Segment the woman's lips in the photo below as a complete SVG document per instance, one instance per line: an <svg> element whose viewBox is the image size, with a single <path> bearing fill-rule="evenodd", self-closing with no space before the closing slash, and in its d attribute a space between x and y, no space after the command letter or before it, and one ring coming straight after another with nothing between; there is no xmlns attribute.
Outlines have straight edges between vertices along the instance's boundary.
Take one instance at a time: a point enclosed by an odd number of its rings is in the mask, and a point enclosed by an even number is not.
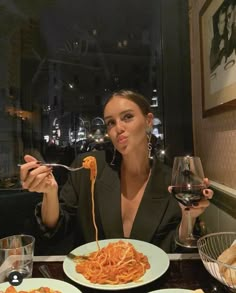
<svg viewBox="0 0 236 293"><path fill-rule="evenodd" d="M122 135L118 137L117 140L118 143L121 144L125 143L127 141L127 137L126 136L122 136Z"/></svg>

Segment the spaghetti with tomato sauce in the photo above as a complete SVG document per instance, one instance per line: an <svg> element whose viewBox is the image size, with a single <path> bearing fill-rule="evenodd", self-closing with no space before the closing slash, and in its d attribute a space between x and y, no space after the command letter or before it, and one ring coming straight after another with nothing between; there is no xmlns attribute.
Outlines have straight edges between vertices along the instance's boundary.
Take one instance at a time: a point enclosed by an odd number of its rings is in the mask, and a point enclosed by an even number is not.
<svg viewBox="0 0 236 293"><path fill-rule="evenodd" d="M92 215L93 223L95 230L95 237L98 249L86 256L85 260L79 256L74 260L76 263L76 272L80 273L88 280L92 283L103 284L124 284L130 282L135 282L140 281L140 279L150 267L147 256L137 251L131 243L120 240L116 242L110 243L106 246L100 249L98 241L98 231L95 219L94 190L97 173L97 165L96 160L93 156L84 157L83 163L83 167L90 170L91 189Z"/></svg>
<svg viewBox="0 0 236 293"><path fill-rule="evenodd" d="M116 242L111 243L97 251L90 253L84 261L78 258L78 262L76 266L76 271L81 274L92 283L105 284L124 284L130 282L135 282L139 281L141 277L145 274L146 270L150 268L150 265L146 256L141 253L137 251L131 243L120 240Z"/></svg>
<svg viewBox="0 0 236 293"><path fill-rule="evenodd" d="M46 287L41 287L37 289L27 290L28 291L24 290L19 290L18 292L14 286L9 286L5 291L1 291L0 289L0 293L62 293L61 291L50 289L52 288Z"/></svg>

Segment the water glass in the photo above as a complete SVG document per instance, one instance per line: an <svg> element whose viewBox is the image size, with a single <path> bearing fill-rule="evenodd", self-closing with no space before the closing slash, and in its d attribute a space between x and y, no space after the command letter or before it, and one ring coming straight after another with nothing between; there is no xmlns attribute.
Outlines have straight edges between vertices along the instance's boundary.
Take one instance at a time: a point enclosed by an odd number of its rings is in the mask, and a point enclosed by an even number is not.
<svg viewBox="0 0 236 293"><path fill-rule="evenodd" d="M30 235L13 235L0 239L0 283L7 281L10 273L15 271L21 274L23 278L27 278L32 277L33 263L34 250L35 242L35 238Z"/></svg>

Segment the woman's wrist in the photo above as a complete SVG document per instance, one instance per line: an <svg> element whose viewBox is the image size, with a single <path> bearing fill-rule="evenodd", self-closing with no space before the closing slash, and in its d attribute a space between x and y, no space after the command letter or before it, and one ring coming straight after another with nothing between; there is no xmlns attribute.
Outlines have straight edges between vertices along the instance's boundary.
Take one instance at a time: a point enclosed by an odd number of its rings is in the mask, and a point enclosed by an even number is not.
<svg viewBox="0 0 236 293"><path fill-rule="evenodd" d="M52 197L56 197L54 196L58 197L58 187L56 183L55 186L54 184L51 188L50 186L50 189L44 192L43 194L45 198Z"/></svg>
<svg viewBox="0 0 236 293"><path fill-rule="evenodd" d="M41 211L42 222L47 226L51 228L55 226L58 220L59 216L59 205L58 192L58 188L54 188L56 189L52 190L48 193L44 193L42 204Z"/></svg>

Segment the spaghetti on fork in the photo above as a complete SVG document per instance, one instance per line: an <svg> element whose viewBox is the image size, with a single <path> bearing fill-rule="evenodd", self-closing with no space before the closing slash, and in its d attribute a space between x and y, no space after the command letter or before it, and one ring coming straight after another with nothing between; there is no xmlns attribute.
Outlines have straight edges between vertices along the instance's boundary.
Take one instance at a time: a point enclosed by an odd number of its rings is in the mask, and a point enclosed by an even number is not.
<svg viewBox="0 0 236 293"><path fill-rule="evenodd" d="M95 231L95 237L98 249L100 249L100 247L98 241L98 230L95 219L95 209L94 192L94 188L97 175L97 167L96 158L92 156L88 156L83 159L83 161L82 165L85 169L89 169L90 171L91 188L91 192L92 210L92 218Z"/></svg>

